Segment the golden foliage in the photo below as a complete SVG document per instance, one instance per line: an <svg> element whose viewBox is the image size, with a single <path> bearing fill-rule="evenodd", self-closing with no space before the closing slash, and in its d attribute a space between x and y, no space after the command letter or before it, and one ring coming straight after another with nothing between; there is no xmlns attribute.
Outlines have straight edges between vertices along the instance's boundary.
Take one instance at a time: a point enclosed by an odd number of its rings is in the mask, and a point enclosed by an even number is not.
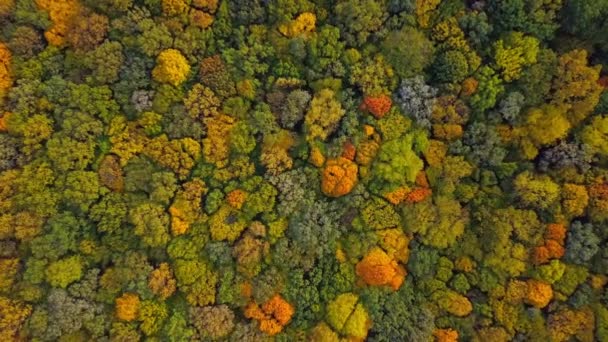
<svg viewBox="0 0 608 342"><path fill-rule="evenodd" d="M241 209L241 208L245 201L248 194L244 191L239 189L237 189L228 193L226 197L227 201L229 205L236 209Z"/></svg>
<svg viewBox="0 0 608 342"><path fill-rule="evenodd" d="M228 163L228 159L230 150L229 139L229 134L235 123L234 119L224 114L220 114L214 117L206 118L203 120L207 127L207 137L203 139L203 154L207 162L214 164L219 168L226 166Z"/></svg>
<svg viewBox="0 0 608 342"><path fill-rule="evenodd" d="M187 1L185 0L162 0L162 13L168 16L172 16L179 15L184 13L188 10L189 6Z"/></svg>
<svg viewBox="0 0 608 342"><path fill-rule="evenodd" d="M184 82L188 77L191 68L186 59L179 50L173 49L168 49L161 52L157 58L156 65L152 72L153 77L157 82L170 84L174 86L177 86Z"/></svg>
<svg viewBox="0 0 608 342"><path fill-rule="evenodd" d="M135 320L138 316L138 312L140 303L140 300L137 294L129 293L125 293L120 297L116 298L115 302L116 306L116 315L118 319L126 321L131 321Z"/></svg>
<svg viewBox="0 0 608 342"><path fill-rule="evenodd" d="M320 148L319 148L315 146L311 150L309 158L309 162L313 165L317 167L322 167L325 162L325 158Z"/></svg>
<svg viewBox="0 0 608 342"><path fill-rule="evenodd" d="M3 98L6 93L10 88L12 84L10 69L12 56L9 49L4 43L0 42L0 99ZM0 124L0 131L3 130L1 127L4 127L4 130L6 129L6 119L2 119ZM6 112L3 117L7 116Z"/></svg>
<svg viewBox="0 0 608 342"><path fill-rule="evenodd" d="M331 197L340 197L350 192L357 183L358 166L352 161L342 157L338 157L340 158L328 160L323 171L321 188L324 194Z"/></svg>
<svg viewBox="0 0 608 342"><path fill-rule="evenodd" d="M380 286L387 285L396 290L400 287L404 280L406 274L406 270L380 248L373 248L356 266L356 274L361 277L366 284L374 286Z"/></svg>
<svg viewBox="0 0 608 342"><path fill-rule="evenodd" d="M525 297L526 302L538 308L544 308L550 302L553 297L553 291L550 284L538 280L532 279L527 280L527 288L526 299Z"/></svg>
<svg viewBox="0 0 608 342"><path fill-rule="evenodd" d="M24 322L30 315L32 311L31 306L5 297L0 296L0 341L19 341L18 336Z"/></svg>
<svg viewBox="0 0 608 342"><path fill-rule="evenodd" d="M168 298L175 292L176 288L176 281L168 263L162 262L158 268L152 271L148 281L148 286L153 293L158 296L164 300Z"/></svg>
<svg viewBox="0 0 608 342"><path fill-rule="evenodd" d="M44 35L49 44L60 47L62 47L67 43L66 38L68 34L70 24L73 19L81 13L82 7L78 0L35 0L38 7L48 12L50 20L53 24L51 28L46 31Z"/></svg>
<svg viewBox="0 0 608 342"><path fill-rule="evenodd" d="M278 29L280 33L287 37L291 38L299 35L307 33L314 32L316 24L316 17L314 13L308 12L301 13L297 18L287 23L279 25Z"/></svg>

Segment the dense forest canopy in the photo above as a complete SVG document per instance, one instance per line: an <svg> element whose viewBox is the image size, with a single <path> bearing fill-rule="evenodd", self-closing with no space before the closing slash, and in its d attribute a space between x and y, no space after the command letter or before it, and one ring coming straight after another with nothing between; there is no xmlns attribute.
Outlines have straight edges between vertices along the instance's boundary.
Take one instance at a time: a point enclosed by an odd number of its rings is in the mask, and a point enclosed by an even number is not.
<svg viewBox="0 0 608 342"><path fill-rule="evenodd" d="M307 341L318 342L375 341L397 342L510 341L608 341L608 75L608 0L0 0L0 341Z"/></svg>

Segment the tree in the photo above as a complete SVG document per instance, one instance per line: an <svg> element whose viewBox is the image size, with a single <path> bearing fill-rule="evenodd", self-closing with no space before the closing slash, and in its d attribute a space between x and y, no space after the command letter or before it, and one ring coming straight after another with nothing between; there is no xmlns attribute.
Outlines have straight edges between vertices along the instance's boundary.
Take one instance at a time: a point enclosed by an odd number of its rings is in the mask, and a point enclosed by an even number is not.
<svg viewBox="0 0 608 342"><path fill-rule="evenodd" d="M286 23L279 25L278 29L280 33L287 37L292 38L304 34L309 33L314 31L316 27L316 17L314 13L309 12L305 12L300 14L294 19Z"/></svg>
<svg viewBox="0 0 608 342"><path fill-rule="evenodd" d="M322 177L321 189L325 195L332 197L339 197L349 193L357 183L358 166L352 161L342 157L337 158L339 159L331 159L326 162Z"/></svg>
<svg viewBox="0 0 608 342"><path fill-rule="evenodd" d="M608 155L608 144L606 138L608 134L608 116L597 116L592 119L589 125L586 125L583 129L581 133L581 137L582 141L585 145L589 147L592 152L602 155Z"/></svg>
<svg viewBox="0 0 608 342"><path fill-rule="evenodd" d="M170 237L168 232L169 218L162 206L150 203L144 203L130 210L129 215L130 222L135 226L134 233L139 236L145 244L151 247L161 247L166 245Z"/></svg>
<svg viewBox="0 0 608 342"><path fill-rule="evenodd" d="M188 112L192 118L199 119L216 116L219 114L220 101L212 90L200 84L195 84L193 88L189 91L188 95L184 100L184 104Z"/></svg>
<svg viewBox="0 0 608 342"><path fill-rule="evenodd" d="M339 101L335 100L335 95L333 91L329 89L323 89L314 96L311 102L310 108L306 114L305 119L305 127L306 135L308 140L313 140L317 138L324 141L329 135L335 131L341 118L345 113Z"/></svg>
<svg viewBox="0 0 608 342"><path fill-rule="evenodd" d="M164 321L168 316L167 308L165 302L146 301L142 301L139 309L138 320L141 321L140 329L146 336L150 336L156 334L160 329Z"/></svg>
<svg viewBox="0 0 608 342"><path fill-rule="evenodd" d="M224 98L228 98L236 93L235 85L231 75L220 55L213 55L215 56L208 57L202 60L200 64L200 77L202 84L212 89L215 93Z"/></svg>
<svg viewBox="0 0 608 342"><path fill-rule="evenodd" d="M498 41L494 44L496 65L501 71L503 78L506 82L510 82L519 78L525 66L536 63L536 60L539 48L539 41L533 37L525 36L520 32L511 32L502 39Z"/></svg>
<svg viewBox="0 0 608 342"><path fill-rule="evenodd" d="M391 64L397 75L404 79L418 76L432 61L434 52L434 46L422 32L411 27L406 27L398 31L394 31L389 33L382 43L382 50L387 59Z"/></svg>
<svg viewBox="0 0 608 342"><path fill-rule="evenodd" d="M36 0L35 3L41 9L47 11L50 19L53 24L50 28L45 31L45 39L52 45L62 47L67 43L66 38L69 28L70 22L78 16L82 12L82 7L77 0L62 0L58 1L52 0Z"/></svg>
<svg viewBox="0 0 608 342"><path fill-rule="evenodd" d="M294 309L291 304L284 300L280 295L276 294L261 306L254 302L249 303L245 309L245 317L257 320L259 323L259 329L269 335L275 335L280 332L285 325L290 321L294 313Z"/></svg>
<svg viewBox="0 0 608 342"><path fill-rule="evenodd" d="M84 62L91 71L90 79L96 84L110 84L119 80L119 72L124 62L124 58L122 45L118 42L106 41L92 51L88 53L85 58Z"/></svg>
<svg viewBox="0 0 608 342"><path fill-rule="evenodd" d="M205 337L213 339L213 340L220 339L230 334L233 330L235 326L235 316L233 311L226 305L218 305L216 306L196 307L190 308L190 319L200 334Z"/></svg>
<svg viewBox="0 0 608 342"><path fill-rule="evenodd" d="M550 284L545 283L541 281L531 279L527 281L527 287L526 302L538 308L543 308L548 305L551 300L553 296L553 292Z"/></svg>
<svg viewBox="0 0 608 342"><path fill-rule="evenodd" d="M448 50L439 54L433 63L433 73L434 77L438 82L451 83L455 83L463 81L470 73L469 66L465 55L461 51L455 50Z"/></svg>
<svg viewBox="0 0 608 342"><path fill-rule="evenodd" d="M94 13L89 14L85 12L71 18L68 24L67 33L65 39L69 45L78 51L89 51L95 48L101 44L105 38L109 27L109 19L105 16Z"/></svg>
<svg viewBox="0 0 608 342"><path fill-rule="evenodd" d="M173 49L166 49L159 54L156 61L156 65L151 73L155 81L162 83L167 83L174 86L177 86L184 82L189 76L190 70L191 69L186 58L182 55L180 51Z"/></svg>
<svg viewBox="0 0 608 342"><path fill-rule="evenodd" d="M495 106L497 98L504 90L504 87L501 80L495 73L493 69L487 66L482 66L477 72L475 76L476 80L480 83L477 91L470 99L471 108L480 113Z"/></svg>
<svg viewBox="0 0 608 342"><path fill-rule="evenodd" d="M551 178L545 175L532 175L529 171L525 171L517 176L514 182L516 192L525 205L541 209L548 209L559 197L559 193L560 189L558 185L551 180Z"/></svg>
<svg viewBox="0 0 608 342"><path fill-rule="evenodd" d="M81 258L75 255L55 261L48 265L46 272L46 279L51 286L65 288L70 284L78 280L82 277L83 270L83 266Z"/></svg>
<svg viewBox="0 0 608 342"><path fill-rule="evenodd" d="M380 119L386 115L390 111L392 104L390 97L383 95L373 97L371 96L366 96L361 106L362 109L368 111L373 114L376 119Z"/></svg>
<svg viewBox="0 0 608 342"><path fill-rule="evenodd" d="M216 285L218 281L218 276L207 263L201 260L189 260L179 259L175 261L174 267L175 277L177 281L177 285L180 291L186 294L186 298L189 304L193 306L203 306L215 303L216 291Z"/></svg>
<svg viewBox="0 0 608 342"><path fill-rule="evenodd" d="M564 105L568 108L568 113L567 117L572 125L576 125L589 115L598 103L602 89L598 82L601 66L588 66L587 50L574 50L559 57L556 74L552 83L552 89L553 93L551 97L552 103L559 105Z"/></svg>
<svg viewBox="0 0 608 342"><path fill-rule="evenodd" d="M589 201L589 197L586 188L582 185L568 183L563 185L562 192L562 207L567 215L571 217L575 217L583 215Z"/></svg>
<svg viewBox="0 0 608 342"><path fill-rule="evenodd" d="M138 313L140 304L140 299L136 294L130 293L125 293L121 296L115 299L116 315L118 319L130 322L134 320L138 317Z"/></svg>
<svg viewBox="0 0 608 342"><path fill-rule="evenodd" d="M604 17L608 11L608 2L604 1L595 1L576 0L565 2L562 12L564 14L562 18L562 23L565 30L570 33L601 44L602 47L605 51L605 45L601 38L608 28L605 23L597 19Z"/></svg>
<svg viewBox="0 0 608 342"><path fill-rule="evenodd" d="M31 306L16 300L11 299L0 295L0 338L7 341L17 339L25 321L30 315L32 311Z"/></svg>
<svg viewBox="0 0 608 342"><path fill-rule="evenodd" d="M0 99L3 99L5 95L6 95L12 84L12 80L10 72L12 55L8 47L4 44L0 42Z"/></svg>
<svg viewBox="0 0 608 342"><path fill-rule="evenodd" d="M387 15L383 4L369 0L349 0L338 3L335 8L335 14L338 25L345 40L350 46L361 46L366 42L371 34L380 29Z"/></svg>
<svg viewBox="0 0 608 342"><path fill-rule="evenodd" d="M171 296L175 292L176 288L176 281L173 275L173 273L168 263L163 262L151 273L148 282L148 286L152 292L156 295L158 295L161 299L165 300Z"/></svg>
<svg viewBox="0 0 608 342"><path fill-rule="evenodd" d="M417 174L423 167L423 162L414 151L414 135L409 134L397 139L391 140L383 143L380 147L380 149L372 166L372 170L374 177L374 187L378 192L386 191L390 192L396 188L414 182Z"/></svg>
<svg viewBox="0 0 608 342"><path fill-rule="evenodd" d="M101 184L105 186L111 190L117 192L122 192L124 188L124 178L122 173L122 169L119 163L119 158L114 155L106 155L102 160L98 170L99 179Z"/></svg>
<svg viewBox="0 0 608 342"><path fill-rule="evenodd" d="M345 293L339 295L327 305L327 320L328 324L342 335L357 339L364 339L367 335L371 322L368 314L360 301L358 296L352 293Z"/></svg>
<svg viewBox="0 0 608 342"><path fill-rule="evenodd" d="M416 123L422 127L428 128L431 124L430 120L432 115L435 98L438 90L426 84L421 76L417 76L413 78L403 80L398 92L398 97L397 102L399 103L404 114L413 118Z"/></svg>
<svg viewBox="0 0 608 342"><path fill-rule="evenodd" d="M459 237L463 235L466 226L469 220L467 211L460 207L459 202L442 196L422 201L413 205L403 207L403 213L407 223L406 225L407 231L419 234L423 243L438 248L446 248L454 244Z"/></svg>
<svg viewBox="0 0 608 342"><path fill-rule="evenodd" d="M471 303L468 298L457 293L451 290L440 290L433 293L431 298L436 301L440 308L457 317L462 317L466 316L470 314L473 308Z"/></svg>
<svg viewBox="0 0 608 342"><path fill-rule="evenodd" d="M583 224L579 221L576 221L571 224L566 241L566 249L565 260L578 264L585 265L599 250L600 239L594 232L593 226L588 223Z"/></svg>
<svg viewBox="0 0 608 342"><path fill-rule="evenodd" d="M403 282L406 274L405 269L401 266L381 249L379 248L373 248L356 266L356 273L369 285L376 286L389 285L393 290L397 290Z"/></svg>

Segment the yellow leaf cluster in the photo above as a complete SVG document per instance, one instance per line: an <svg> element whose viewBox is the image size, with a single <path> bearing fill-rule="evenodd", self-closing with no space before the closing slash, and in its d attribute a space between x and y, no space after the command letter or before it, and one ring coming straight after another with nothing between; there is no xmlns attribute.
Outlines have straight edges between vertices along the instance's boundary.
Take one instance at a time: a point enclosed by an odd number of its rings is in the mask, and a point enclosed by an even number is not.
<svg viewBox="0 0 608 342"><path fill-rule="evenodd" d="M12 56L7 46L0 41L0 100L10 88L12 83L10 71L11 61Z"/></svg>
<svg viewBox="0 0 608 342"><path fill-rule="evenodd" d="M181 52L175 49L168 49L161 52L157 58L156 65L152 72L153 77L157 82L170 84L174 86L177 86L184 82L188 77L191 68L186 59L181 53Z"/></svg>
<svg viewBox="0 0 608 342"><path fill-rule="evenodd" d="M48 12L50 19L53 24L51 28L46 31L44 35L48 42L52 45L61 47L65 45L70 22L82 11L82 5L76 0L35 0L38 7Z"/></svg>
<svg viewBox="0 0 608 342"><path fill-rule="evenodd" d="M316 23L316 15L310 12L305 12L300 14L297 18L279 26L278 29L280 33L287 37L294 37L304 33L314 32Z"/></svg>

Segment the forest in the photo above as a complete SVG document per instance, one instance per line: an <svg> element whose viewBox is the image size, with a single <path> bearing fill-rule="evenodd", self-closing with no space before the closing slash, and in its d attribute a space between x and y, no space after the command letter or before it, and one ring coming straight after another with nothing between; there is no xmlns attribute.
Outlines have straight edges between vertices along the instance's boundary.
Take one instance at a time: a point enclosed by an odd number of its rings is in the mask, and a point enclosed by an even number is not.
<svg viewBox="0 0 608 342"><path fill-rule="evenodd" d="M233 341L238 342L504 342L608 342L608 69L608 0L0 0L0 341L137 342Z"/></svg>

